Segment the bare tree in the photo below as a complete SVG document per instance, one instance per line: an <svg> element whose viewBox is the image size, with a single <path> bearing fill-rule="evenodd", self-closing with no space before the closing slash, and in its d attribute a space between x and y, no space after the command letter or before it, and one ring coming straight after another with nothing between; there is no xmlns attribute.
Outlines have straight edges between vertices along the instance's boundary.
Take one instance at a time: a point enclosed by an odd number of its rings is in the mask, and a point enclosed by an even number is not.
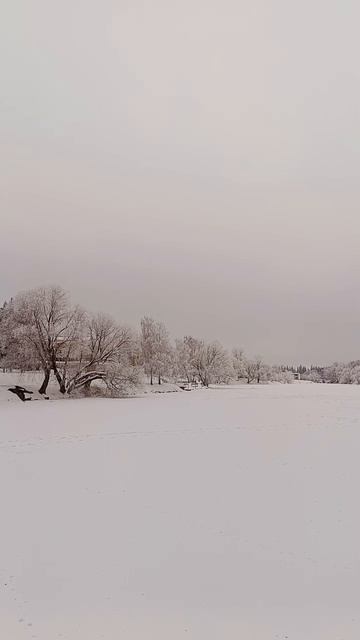
<svg viewBox="0 0 360 640"><path fill-rule="evenodd" d="M302 379L305 380L316 383L320 383L324 381L319 371L315 369L311 369L302 375Z"/></svg>
<svg viewBox="0 0 360 640"><path fill-rule="evenodd" d="M284 367L274 366L269 368L267 374L267 379L272 382L278 382L284 384L289 384L293 383L294 379L293 373Z"/></svg>
<svg viewBox="0 0 360 640"><path fill-rule="evenodd" d="M257 376L258 370L257 364L254 361L246 359L244 365L244 373L248 384L250 384L255 380Z"/></svg>
<svg viewBox="0 0 360 640"><path fill-rule="evenodd" d="M217 341L207 344L202 341L197 341L196 349L194 353L194 357L193 362L196 373L203 385L207 387L212 383L228 382L230 375L230 364L228 354L221 344Z"/></svg>
<svg viewBox="0 0 360 640"><path fill-rule="evenodd" d="M133 379L135 368L131 370L130 354L134 339L132 331L128 328L117 325L112 318L104 314L98 314L89 318L85 325L78 361L74 365L66 383L66 388L69 393L83 386L89 394L91 383L96 380L100 380L108 384L111 378L113 388L115 386L116 374L118 374L118 381L127 379L124 371L129 369L129 380Z"/></svg>
<svg viewBox="0 0 360 640"><path fill-rule="evenodd" d="M266 376L267 368L262 359L260 356L257 356L254 362L256 374L256 380L259 385L261 381L261 380L265 378Z"/></svg>
<svg viewBox="0 0 360 640"><path fill-rule="evenodd" d="M164 324L156 321L152 317L144 316L141 321L141 335L140 340L143 357L145 372L150 378L150 384L153 385L154 377L157 376L158 384L161 384L163 377L170 372L174 365L174 358L168 332Z"/></svg>
<svg viewBox="0 0 360 640"><path fill-rule="evenodd" d="M153 385L153 378L155 374L156 360L155 324L155 321L151 318L146 316L141 319L141 347L143 356L144 368L146 374L150 376L150 384Z"/></svg>
<svg viewBox="0 0 360 640"><path fill-rule="evenodd" d="M35 289L19 295L15 301L16 337L30 348L34 360L38 361L44 373L44 380L39 390L40 394L45 394L49 383L51 371L53 371L62 393L66 391L65 379L67 366L77 348L83 319L83 312L77 307L71 307L68 295L61 287L53 286L52 287Z"/></svg>
<svg viewBox="0 0 360 640"><path fill-rule="evenodd" d="M199 349L203 345L200 341L190 336L186 336L181 340L176 340L175 361L176 359L176 370L178 375L186 379L188 383L194 382L198 376L197 375L196 360Z"/></svg>
<svg viewBox="0 0 360 640"><path fill-rule="evenodd" d="M8 368L12 368L13 362L24 361L24 353L20 354L17 353L21 351L17 342L15 346L15 339L14 330L15 326L14 321L14 303L12 298L9 302L5 302L0 309L0 359L1 365L4 371Z"/></svg>
<svg viewBox="0 0 360 640"><path fill-rule="evenodd" d="M245 377L245 364L246 360L245 355L243 350L239 348L234 348L232 351L232 365L236 378L238 381Z"/></svg>

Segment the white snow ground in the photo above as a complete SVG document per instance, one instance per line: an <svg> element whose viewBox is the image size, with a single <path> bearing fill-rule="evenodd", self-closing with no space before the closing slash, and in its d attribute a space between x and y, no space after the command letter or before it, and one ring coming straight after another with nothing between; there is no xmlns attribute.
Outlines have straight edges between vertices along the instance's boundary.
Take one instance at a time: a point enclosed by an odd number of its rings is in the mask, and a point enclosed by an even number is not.
<svg viewBox="0 0 360 640"><path fill-rule="evenodd" d="M360 523L359 510L360 464L360 387L296 384L289 386L244 387L159 395L127 400L86 400L22 403L18 401L0 405L0 638L6 640L182 640L357 640L360 636Z"/></svg>

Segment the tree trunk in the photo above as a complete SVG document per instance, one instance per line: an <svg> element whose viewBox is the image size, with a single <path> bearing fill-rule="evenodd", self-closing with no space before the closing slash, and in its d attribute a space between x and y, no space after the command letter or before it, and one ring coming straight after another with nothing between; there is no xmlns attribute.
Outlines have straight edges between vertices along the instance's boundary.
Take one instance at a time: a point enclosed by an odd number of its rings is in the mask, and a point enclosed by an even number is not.
<svg viewBox="0 0 360 640"><path fill-rule="evenodd" d="M153 372L151 369L150 374L150 384L153 385Z"/></svg>
<svg viewBox="0 0 360 640"><path fill-rule="evenodd" d="M65 394L66 390L65 383L60 374L55 364L53 367L53 368L55 376L59 384L61 394Z"/></svg>
<svg viewBox="0 0 360 640"><path fill-rule="evenodd" d="M161 374L159 374L158 377L158 384L161 385Z"/></svg>
<svg viewBox="0 0 360 640"><path fill-rule="evenodd" d="M50 369L46 369L44 372L44 379L39 389L39 393L43 395L46 394L47 388L49 383L50 375Z"/></svg>

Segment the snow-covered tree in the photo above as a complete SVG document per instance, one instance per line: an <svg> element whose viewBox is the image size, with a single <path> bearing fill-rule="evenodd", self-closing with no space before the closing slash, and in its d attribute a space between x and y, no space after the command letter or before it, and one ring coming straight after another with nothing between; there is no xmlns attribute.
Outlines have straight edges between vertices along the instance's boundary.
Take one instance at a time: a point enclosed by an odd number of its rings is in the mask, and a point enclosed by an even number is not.
<svg viewBox="0 0 360 640"><path fill-rule="evenodd" d="M302 379L311 382L317 383L321 383L323 379L320 373L317 369L310 369L310 370L303 373L302 375Z"/></svg>
<svg viewBox="0 0 360 640"><path fill-rule="evenodd" d="M141 332L140 341L142 352L145 372L150 378L150 383L152 386L155 375L160 385L163 378L167 375L171 374L174 367L174 355L168 332L164 324L155 320L149 316L144 316L141 321Z"/></svg>
<svg viewBox="0 0 360 640"><path fill-rule="evenodd" d="M360 361L352 361L339 367L338 366L339 376L339 384L360 384Z"/></svg>
<svg viewBox="0 0 360 640"><path fill-rule="evenodd" d="M232 365L234 372L236 380L240 380L245 378L245 365L246 359L244 351L240 348L233 348L232 353Z"/></svg>
<svg viewBox="0 0 360 640"><path fill-rule="evenodd" d="M246 359L244 365L244 376L246 379L248 384L256 380L258 372L258 367L256 362L252 360L248 359Z"/></svg>
<svg viewBox="0 0 360 640"><path fill-rule="evenodd" d="M254 362L256 375L255 373L255 375L257 383L260 384L261 381L267 379L268 372L268 368L265 364L260 356L257 356Z"/></svg>
<svg viewBox="0 0 360 640"><path fill-rule="evenodd" d="M15 322L14 339L25 345L31 353L33 358L43 370L44 379L39 391L42 395L46 392L52 370L53 371L62 393L66 392L63 370L74 356L79 344L84 316L83 312L77 307L73 307L70 303L68 295L64 290L57 286L31 290L17 296L14 305Z"/></svg>
<svg viewBox="0 0 360 640"><path fill-rule="evenodd" d="M337 362L325 368L324 367L323 372L324 380L329 383L336 384L340 382L341 370L342 372L343 367L344 366Z"/></svg>
<svg viewBox="0 0 360 640"><path fill-rule="evenodd" d="M278 382L284 384L289 384L293 383L294 379L293 373L286 368L282 367L273 366L268 368L267 377L268 382Z"/></svg>
<svg viewBox="0 0 360 640"><path fill-rule="evenodd" d="M197 375L196 360L198 352L202 345L201 341L196 339L191 336L186 336L180 340L176 340L176 347L175 351L176 367L177 374L182 378L186 379L188 383L196 381L198 377Z"/></svg>
<svg viewBox="0 0 360 640"><path fill-rule="evenodd" d="M13 354L11 352L13 344L12 336L13 338L14 316L14 307L13 298L9 302L5 301L0 310L0 363L4 370L7 368L11 368ZM19 355L19 361L21 358Z"/></svg>
<svg viewBox="0 0 360 640"><path fill-rule="evenodd" d="M91 383L97 380L104 382L108 386L116 387L116 383L120 387L128 380L131 387L135 378L138 378L138 371L135 376L135 368L132 364L130 358L134 338L134 334L129 328L120 326L109 316L102 313L88 317L84 325L81 342L79 346L78 359L69 366L64 374L66 389L68 393L83 387L88 394L90 390ZM123 381L120 386L119 380Z"/></svg>
<svg viewBox="0 0 360 640"><path fill-rule="evenodd" d="M202 341L197 341L193 364L197 375L202 384L207 387L212 383L219 383L228 382L231 378L231 366L229 357L227 352L221 344L216 341L209 343L205 343Z"/></svg>

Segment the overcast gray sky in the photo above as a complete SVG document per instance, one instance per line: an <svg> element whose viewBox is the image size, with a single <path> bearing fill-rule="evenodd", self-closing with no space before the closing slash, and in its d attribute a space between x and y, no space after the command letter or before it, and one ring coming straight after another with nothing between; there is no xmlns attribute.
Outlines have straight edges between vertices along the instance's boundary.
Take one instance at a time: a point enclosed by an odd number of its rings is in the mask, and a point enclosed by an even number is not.
<svg viewBox="0 0 360 640"><path fill-rule="evenodd" d="M226 346L238 345L273 362L285 361L322 362L360 357L359 241L360 237L360 169L359 2L348 0L210 0L4 0L1 24L1 180L0 295L2 299L28 287L57 282L71 291L73 299L92 309L105 309L124 322L137 323L144 312L163 320L174 335L192 334L222 340Z"/></svg>

